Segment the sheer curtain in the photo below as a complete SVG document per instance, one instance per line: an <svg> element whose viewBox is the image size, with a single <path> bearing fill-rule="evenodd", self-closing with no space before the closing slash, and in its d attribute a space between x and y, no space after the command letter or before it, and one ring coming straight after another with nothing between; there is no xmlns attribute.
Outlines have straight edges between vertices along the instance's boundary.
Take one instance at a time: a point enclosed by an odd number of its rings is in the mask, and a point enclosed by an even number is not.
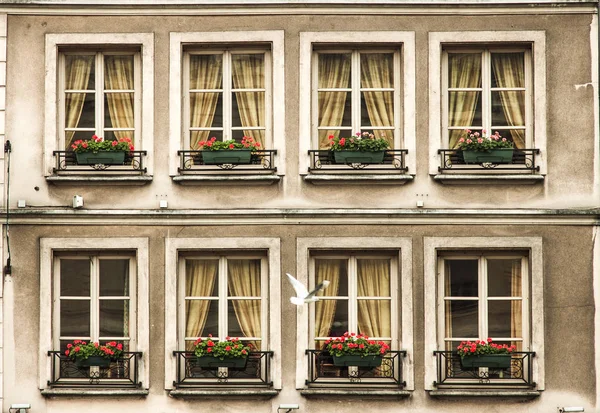
<svg viewBox="0 0 600 413"><path fill-rule="evenodd" d="M188 297L206 297L211 296L217 275L218 265L218 261L214 260L186 260L186 284L185 295ZM213 300L185 300L186 318L185 337L198 337L202 334L208 315L210 305ZM186 350L191 351L193 348L193 342L186 342Z"/></svg>
<svg viewBox="0 0 600 413"><path fill-rule="evenodd" d="M393 55L376 53L366 53L361 55L361 88L388 88L393 87ZM388 91L363 91L368 115L372 126L394 126L394 110L393 93ZM390 148L394 148L394 138L392 130L376 130L376 137L383 137L388 141Z"/></svg>
<svg viewBox="0 0 600 413"><path fill-rule="evenodd" d="M222 82L222 55L190 55L190 83L189 87L191 90L216 89L220 89ZM205 127L207 128L212 126L219 98L221 92L190 92L190 127ZM210 131L190 131L190 149L198 149L198 142L205 141L210 137Z"/></svg>
<svg viewBox="0 0 600 413"><path fill-rule="evenodd" d="M343 88L347 88L349 84L351 69L351 62L348 55L336 54L319 54L318 67L318 89ZM338 92L320 92L318 99L319 126L341 126L344 114L347 94L349 92L342 91ZM319 149L326 149L330 148L328 135L332 133L335 137L339 137L340 130L322 131L319 131Z"/></svg>
<svg viewBox="0 0 600 413"><path fill-rule="evenodd" d="M265 87L264 80L264 55L232 55L232 80L234 89L261 89ZM251 92L241 91L235 93L237 101L242 127L251 127L264 126L265 112L265 93L261 91L253 91ZM252 137L255 141L261 143L261 148L265 148L264 135L262 130L244 130L244 136Z"/></svg>
<svg viewBox="0 0 600 413"><path fill-rule="evenodd" d="M520 53L492 53L492 65L493 73L499 88L521 88L525 86L524 54ZM525 121L524 92L520 91L499 91L503 111L509 126L525 126ZM512 129L510 132L515 146L520 149L525 148L525 130Z"/></svg>
<svg viewBox="0 0 600 413"><path fill-rule="evenodd" d="M481 88L481 54L468 54L448 53L449 77L449 88ZM466 127L472 125L481 92L477 91L451 91L449 94L449 103L448 118L449 126L461 126ZM452 150L457 147L458 140L464 132L463 128L459 130L449 130L449 146Z"/></svg>
<svg viewBox="0 0 600 413"><path fill-rule="evenodd" d="M261 297L261 269L259 260L228 260L228 285L230 296L241 297ZM261 301L256 299L252 300L242 299L232 299L235 315L245 337L261 337ZM250 341L256 350L261 350L261 345L255 341Z"/></svg>
<svg viewBox="0 0 600 413"><path fill-rule="evenodd" d="M105 56L105 90L134 90L134 85L133 56ZM134 128L134 93L129 92L123 93L106 93L106 97L108 106L110 119L113 127L118 128ZM118 139L126 137L132 138L131 131L114 131L115 135Z"/></svg>
<svg viewBox="0 0 600 413"><path fill-rule="evenodd" d="M388 260L374 259L361 259L357 260L358 292L358 297L390 297L390 265ZM391 337L391 317L390 300L358 299L358 331L372 337Z"/></svg>
<svg viewBox="0 0 600 413"><path fill-rule="evenodd" d="M445 334L445 338L452 338L452 305L451 307L452 301L448 300L444 300ZM444 292L445 296L449 297L453 294L451 292L452 282L452 278L450 262L446 260L444 263L445 267L444 288ZM445 350L453 350L454 342L445 342Z"/></svg>
<svg viewBox="0 0 600 413"><path fill-rule="evenodd" d="M522 308L523 300L512 300L511 301L511 338L523 338L522 323ZM522 285L521 260L516 260L512 262L511 287L511 297L522 297ZM517 341L517 350L522 352L522 341Z"/></svg>
<svg viewBox="0 0 600 413"><path fill-rule="evenodd" d="M65 72L65 90L87 90L90 76L95 57L93 56L87 56L65 55L66 68ZM87 93L66 93L65 100L65 110L66 128L76 128L79 124ZM75 131L65 131L65 148L70 151Z"/></svg>
<svg viewBox="0 0 600 413"><path fill-rule="evenodd" d="M337 296L339 289L340 278L341 260L316 260L315 265L315 286L327 279L330 283L327 289L327 296ZM330 333L331 328L335 315L337 300L320 300L315 303L315 337L328 337ZM316 342L317 348L320 348L323 344Z"/></svg>

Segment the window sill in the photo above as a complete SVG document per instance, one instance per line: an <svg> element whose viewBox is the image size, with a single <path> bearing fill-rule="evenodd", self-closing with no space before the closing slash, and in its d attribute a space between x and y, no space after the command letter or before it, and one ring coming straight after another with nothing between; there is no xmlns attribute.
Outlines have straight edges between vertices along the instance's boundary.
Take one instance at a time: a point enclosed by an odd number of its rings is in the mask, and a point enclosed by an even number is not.
<svg viewBox="0 0 600 413"><path fill-rule="evenodd" d="M455 389L457 390L430 390L428 392L431 397L438 397L442 398L449 397L453 398L458 397L487 397L510 398L514 398L531 399L539 397L542 393L540 391L530 390L485 390L465 389L461 390Z"/></svg>
<svg viewBox="0 0 600 413"><path fill-rule="evenodd" d="M434 180L443 184L456 185L508 185L521 184L528 185L540 183L544 181L545 175L521 174L442 174L433 175Z"/></svg>
<svg viewBox="0 0 600 413"><path fill-rule="evenodd" d="M153 177L149 175L124 176L126 175L119 176L115 175L111 176L103 175L105 176L81 175L74 176L62 175L52 175L46 177L47 182L57 185L104 185L127 186L138 186L145 185L151 182Z"/></svg>
<svg viewBox="0 0 600 413"><path fill-rule="evenodd" d="M320 174L312 173L304 176L304 180L316 185L325 185L332 184L336 185L341 184L375 184L402 185L413 180L415 176L404 174L357 174L351 173L341 174Z"/></svg>
<svg viewBox="0 0 600 413"><path fill-rule="evenodd" d="M149 393L149 389L110 389L105 388L101 389L41 389L41 395L45 397L71 397L75 396L84 397L91 397L95 396L108 397L120 397L124 396L141 397L146 397Z"/></svg>
<svg viewBox="0 0 600 413"><path fill-rule="evenodd" d="M279 390L267 389L233 389L230 388L226 389L176 389L168 391L170 396L176 398L211 398L234 397L246 397L269 398L273 398L279 394Z"/></svg>
<svg viewBox="0 0 600 413"><path fill-rule="evenodd" d="M369 389L365 389L357 390L345 388L337 388L335 389L304 389L300 391L301 395L308 398L316 398L332 396L357 397L362 397L366 396L400 398L407 398L412 395L412 391L403 390Z"/></svg>
<svg viewBox="0 0 600 413"><path fill-rule="evenodd" d="M219 185L244 185L248 184L261 185L270 185L278 182L281 180L281 176L277 175L253 174L247 175L180 175L172 177L173 182L183 185L208 185L212 184Z"/></svg>

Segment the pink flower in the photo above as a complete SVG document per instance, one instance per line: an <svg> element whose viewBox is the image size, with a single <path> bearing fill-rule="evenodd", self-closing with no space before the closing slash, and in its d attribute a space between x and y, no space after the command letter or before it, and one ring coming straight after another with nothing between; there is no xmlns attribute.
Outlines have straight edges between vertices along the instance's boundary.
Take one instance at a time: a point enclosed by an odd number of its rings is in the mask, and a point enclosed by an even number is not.
<svg viewBox="0 0 600 413"><path fill-rule="evenodd" d="M462 143L466 140L465 139L461 137L459 140L460 143Z"/></svg>
<svg viewBox="0 0 600 413"><path fill-rule="evenodd" d="M112 145L113 147L118 145L118 142L116 141L112 141Z"/></svg>
<svg viewBox="0 0 600 413"><path fill-rule="evenodd" d="M479 138L478 137L477 142L481 144L482 142L483 144L483 139L481 138Z"/></svg>
<svg viewBox="0 0 600 413"><path fill-rule="evenodd" d="M502 142L506 142L507 141L506 138L502 138Z"/></svg>
<svg viewBox="0 0 600 413"><path fill-rule="evenodd" d="M471 144L472 142L472 140L471 139L467 139L466 142L467 144Z"/></svg>

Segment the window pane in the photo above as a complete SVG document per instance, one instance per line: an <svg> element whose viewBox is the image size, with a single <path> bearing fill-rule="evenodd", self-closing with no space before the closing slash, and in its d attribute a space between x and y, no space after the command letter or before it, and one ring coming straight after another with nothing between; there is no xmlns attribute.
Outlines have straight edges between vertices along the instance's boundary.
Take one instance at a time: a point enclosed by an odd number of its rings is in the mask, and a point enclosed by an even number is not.
<svg viewBox="0 0 600 413"><path fill-rule="evenodd" d="M60 259L60 296L67 296L90 297L90 263L89 259L76 260L68 259Z"/></svg>
<svg viewBox="0 0 600 413"><path fill-rule="evenodd" d="M500 126L525 126L525 91L493 91L491 95L492 99L492 123L493 127Z"/></svg>
<svg viewBox="0 0 600 413"><path fill-rule="evenodd" d="M326 280L330 282L329 286L316 294L319 296L329 296L333 297L340 296L344 297L348 295L348 282L347 269L348 261L344 259L315 259L315 285L316 285Z"/></svg>
<svg viewBox="0 0 600 413"><path fill-rule="evenodd" d="M106 131L105 129L103 138L108 141L114 141L123 138L128 138L132 140L132 142L135 142L135 135L133 130L129 131Z"/></svg>
<svg viewBox="0 0 600 413"><path fill-rule="evenodd" d="M216 55L190 55L190 89L196 89L200 90L207 89L222 89L222 57L221 53Z"/></svg>
<svg viewBox="0 0 600 413"><path fill-rule="evenodd" d="M370 337L391 337L391 304L389 300L362 300L358 300L358 332L366 335Z"/></svg>
<svg viewBox="0 0 600 413"><path fill-rule="evenodd" d="M95 93L65 93L65 128L95 128ZM90 132L90 138L93 132L94 131Z"/></svg>
<svg viewBox="0 0 600 413"><path fill-rule="evenodd" d="M467 338L475 338L479 337L478 326L478 302L473 300L459 301L445 301L445 336L448 338L454 337Z"/></svg>
<svg viewBox="0 0 600 413"><path fill-rule="evenodd" d="M105 69L104 78L104 90L130 90L134 89L134 59L133 55L116 55L114 56L105 56L104 59Z"/></svg>
<svg viewBox="0 0 600 413"><path fill-rule="evenodd" d="M129 259L100 259L100 296L129 296Z"/></svg>
<svg viewBox="0 0 600 413"><path fill-rule="evenodd" d="M326 149L330 149L330 141L329 136L334 136L335 138L344 137L348 137L352 135L351 130L327 129L319 130L319 150Z"/></svg>
<svg viewBox="0 0 600 413"><path fill-rule="evenodd" d="M218 302L215 300L207 300L189 299L185 301L186 311L186 322L185 333L186 337L198 337L202 336L207 337L210 333L214 336L218 336Z"/></svg>
<svg viewBox="0 0 600 413"><path fill-rule="evenodd" d="M358 273L358 296L373 297L390 297L390 263L388 259L357 259Z"/></svg>
<svg viewBox="0 0 600 413"><path fill-rule="evenodd" d="M478 297L478 260L446 260L446 273L444 289L446 296L461 297Z"/></svg>
<svg viewBox="0 0 600 413"><path fill-rule="evenodd" d="M227 261L228 269L228 296L245 297L261 297L261 260L257 259L251 260L241 260L231 259Z"/></svg>
<svg viewBox="0 0 600 413"><path fill-rule="evenodd" d="M65 90L95 90L95 67L94 63L95 57L94 55L65 55Z"/></svg>
<svg viewBox="0 0 600 413"><path fill-rule="evenodd" d="M349 329L348 320L348 300L320 300L315 303L315 337L330 337L343 335Z"/></svg>
<svg viewBox="0 0 600 413"><path fill-rule="evenodd" d="M361 88L394 88L394 82L393 53L360 53L361 75Z"/></svg>
<svg viewBox="0 0 600 413"><path fill-rule="evenodd" d="M243 89L264 88L265 86L264 73L264 54L236 54L232 56L232 85L234 89Z"/></svg>
<svg viewBox="0 0 600 413"><path fill-rule="evenodd" d="M198 150L202 148L199 145L200 142L205 142L214 137L219 141L223 140L223 130L207 130L205 131L190 131L190 148L193 150Z"/></svg>
<svg viewBox="0 0 600 413"><path fill-rule="evenodd" d="M361 124L364 126L394 126L394 111L393 92L370 91L372 92L361 92Z"/></svg>
<svg viewBox="0 0 600 413"><path fill-rule="evenodd" d="M101 337L127 337L129 334L129 300L101 300L99 304L100 328L99 333Z"/></svg>
<svg viewBox="0 0 600 413"><path fill-rule="evenodd" d="M134 93L106 93L104 96L104 103L105 113L104 120L106 128L134 128Z"/></svg>
<svg viewBox="0 0 600 413"><path fill-rule="evenodd" d="M265 130L247 130L239 129L237 130L232 130L232 139L238 142L241 142L244 136L250 137L254 139L254 142L257 142L261 145L255 149L260 150L265 149L264 145L265 137Z"/></svg>
<svg viewBox="0 0 600 413"><path fill-rule="evenodd" d="M64 300L60 300L60 336L77 337L90 337L90 300Z"/></svg>
<svg viewBox="0 0 600 413"><path fill-rule="evenodd" d="M218 269L218 260L198 260L190 259L185 261L186 271L186 290L185 295L189 297L218 297L218 283L217 279Z"/></svg>
<svg viewBox="0 0 600 413"><path fill-rule="evenodd" d="M488 335L491 337L502 337L521 338L523 337L522 326L522 300L488 300Z"/></svg>
<svg viewBox="0 0 600 413"><path fill-rule="evenodd" d="M481 53L448 53L448 84L450 88L481 88Z"/></svg>
<svg viewBox="0 0 600 413"><path fill-rule="evenodd" d="M194 92L190 94L190 127L202 127L206 128L211 127L223 127L223 98L222 93L216 92Z"/></svg>
<svg viewBox="0 0 600 413"><path fill-rule="evenodd" d="M513 53L491 53L492 67L492 87L507 88L525 88L524 52L515 52Z"/></svg>
<svg viewBox="0 0 600 413"><path fill-rule="evenodd" d="M261 337L261 300L229 300L228 305L228 335L231 337Z"/></svg>
<svg viewBox="0 0 600 413"><path fill-rule="evenodd" d="M477 92L471 91L467 92L459 91L449 92L449 110L448 117L450 126L459 126L463 127L478 126L482 126L482 103L480 97L481 92Z"/></svg>
<svg viewBox="0 0 600 413"><path fill-rule="evenodd" d="M351 64L351 53L347 53L343 54L318 54L318 88L350 88L351 86L350 80Z"/></svg>
<svg viewBox="0 0 600 413"><path fill-rule="evenodd" d="M505 259L487 259L488 283L488 296L503 297L522 297L521 259L515 259L511 260Z"/></svg>
<svg viewBox="0 0 600 413"><path fill-rule="evenodd" d="M346 126L351 127L352 123L351 114L351 92L319 92L318 97L319 115L318 122L319 126Z"/></svg>
<svg viewBox="0 0 600 413"><path fill-rule="evenodd" d="M265 125L265 92L234 92L232 99L232 124L234 127L263 126Z"/></svg>

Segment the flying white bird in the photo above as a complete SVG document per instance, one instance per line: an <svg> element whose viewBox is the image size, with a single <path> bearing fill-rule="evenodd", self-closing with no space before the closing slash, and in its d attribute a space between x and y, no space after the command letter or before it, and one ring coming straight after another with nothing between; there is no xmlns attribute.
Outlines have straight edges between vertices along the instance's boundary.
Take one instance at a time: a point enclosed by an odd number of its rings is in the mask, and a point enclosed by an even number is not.
<svg viewBox="0 0 600 413"><path fill-rule="evenodd" d="M330 283L329 281L325 280L316 286L313 290L309 292L305 286L292 276L288 272L286 274L292 285L296 293L296 297L291 297L290 300L292 303L299 306L309 302L315 302L319 300L319 299L316 295L319 291L326 288Z"/></svg>

